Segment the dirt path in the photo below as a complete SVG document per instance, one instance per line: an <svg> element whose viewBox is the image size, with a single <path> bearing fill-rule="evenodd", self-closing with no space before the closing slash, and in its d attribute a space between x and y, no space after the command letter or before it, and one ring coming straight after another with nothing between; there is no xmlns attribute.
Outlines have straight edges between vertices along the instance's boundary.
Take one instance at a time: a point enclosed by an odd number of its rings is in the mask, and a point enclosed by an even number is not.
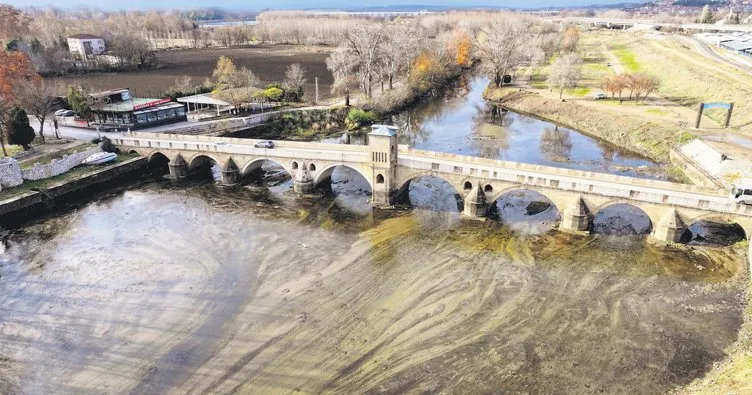
<svg viewBox="0 0 752 395"><path fill-rule="evenodd" d="M625 72L625 69L618 57L609 49L607 44L603 42L602 46L603 52L607 54L610 60L611 66L616 74L620 74Z"/></svg>

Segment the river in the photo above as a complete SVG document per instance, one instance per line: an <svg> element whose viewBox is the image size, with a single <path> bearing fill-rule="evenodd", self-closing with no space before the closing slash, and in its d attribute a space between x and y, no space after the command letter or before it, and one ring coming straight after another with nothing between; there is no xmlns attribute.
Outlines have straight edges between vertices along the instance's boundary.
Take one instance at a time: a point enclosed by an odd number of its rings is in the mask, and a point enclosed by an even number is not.
<svg viewBox="0 0 752 395"><path fill-rule="evenodd" d="M341 168L332 175L331 190L311 196L294 195L290 180L270 166L263 178L242 188L224 189L205 179L174 185L168 181L146 182L4 233L0 259L0 393L320 393L499 393L663 393L706 373L736 339L741 324L747 274L743 249L656 245L638 237L574 236L514 224L534 222L539 225L555 220L555 207L542 207L534 217L524 215L530 203L516 197L498 207L502 221L471 222L459 216L455 193L437 179L422 179L411 184L408 198L414 209L370 210L366 181ZM443 144L436 140L416 138L416 144ZM573 166L586 166L589 160L573 160ZM493 155L519 155L507 149Z"/></svg>

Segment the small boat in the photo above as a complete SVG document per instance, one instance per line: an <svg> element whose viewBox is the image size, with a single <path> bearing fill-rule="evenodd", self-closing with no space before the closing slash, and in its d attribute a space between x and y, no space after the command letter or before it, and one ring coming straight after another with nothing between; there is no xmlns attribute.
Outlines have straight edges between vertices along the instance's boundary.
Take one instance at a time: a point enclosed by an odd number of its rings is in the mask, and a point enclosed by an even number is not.
<svg viewBox="0 0 752 395"><path fill-rule="evenodd" d="M117 158L117 154L108 152L101 152L92 155L86 158L83 162L83 164L91 165L95 165L107 163L112 161Z"/></svg>

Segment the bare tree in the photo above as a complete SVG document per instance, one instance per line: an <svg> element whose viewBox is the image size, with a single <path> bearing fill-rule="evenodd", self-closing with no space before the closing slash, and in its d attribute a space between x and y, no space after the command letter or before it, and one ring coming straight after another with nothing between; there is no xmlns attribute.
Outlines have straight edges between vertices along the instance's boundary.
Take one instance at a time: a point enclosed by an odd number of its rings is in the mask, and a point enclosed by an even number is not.
<svg viewBox="0 0 752 395"><path fill-rule="evenodd" d="M571 52L575 52L577 49L579 41L579 29L575 26L569 26L564 30L561 42L561 49L563 53Z"/></svg>
<svg viewBox="0 0 752 395"><path fill-rule="evenodd" d="M24 36L28 32L29 20L28 16L26 15L20 10L8 4L0 4L0 19L3 23L0 23L0 37L7 38L19 38Z"/></svg>
<svg viewBox="0 0 752 395"><path fill-rule="evenodd" d="M572 88L576 87L581 75L580 69L581 67L581 60L575 53L568 53L568 54L558 57L552 65L548 80L549 86L553 86L558 88L560 92L560 99L562 96L563 90L567 88Z"/></svg>
<svg viewBox="0 0 752 395"><path fill-rule="evenodd" d="M304 93L304 86L307 82L305 74L306 74L306 70L300 64L296 63L289 66L286 71L285 74L284 86L288 96L288 100L293 101L302 101Z"/></svg>
<svg viewBox="0 0 752 395"><path fill-rule="evenodd" d="M640 95L644 96L642 100L644 102L648 95L660 87L660 80L656 77L641 73L639 73L634 75L632 79L633 81L635 93L635 103L637 103L639 99Z"/></svg>
<svg viewBox="0 0 752 395"><path fill-rule="evenodd" d="M43 133L46 119L49 114L57 108L58 101L57 97L59 93L57 87L48 80L42 80L37 83L33 83L23 84L19 89L20 91L18 95L21 101L21 105L25 108L27 112L33 114L39 122L39 137L44 144L45 139Z"/></svg>
<svg viewBox="0 0 752 395"><path fill-rule="evenodd" d="M547 32L539 35L538 39L537 46L543 54L543 62L547 62L556 52L559 47L561 42L561 38L559 34L555 32Z"/></svg>
<svg viewBox="0 0 752 395"><path fill-rule="evenodd" d="M334 77L334 82L332 88L332 92L336 94L341 93L345 93L345 106L350 107L350 96L351 90L354 84L354 70L358 61L357 57L349 51L347 47L340 47L332 53L326 61L327 67Z"/></svg>
<svg viewBox="0 0 752 395"><path fill-rule="evenodd" d="M66 70L68 66L66 59L69 55L69 52L60 47L52 47L48 48L44 48L37 52L33 52L29 54L30 58L35 69L38 73L51 74L63 74Z"/></svg>
<svg viewBox="0 0 752 395"><path fill-rule="evenodd" d="M133 34L123 34L121 35L113 36L111 48L114 55L119 59L121 66L131 66L135 65L141 67L145 67L144 61L150 52L148 41L137 35Z"/></svg>
<svg viewBox="0 0 752 395"><path fill-rule="evenodd" d="M622 99L622 93L625 88L629 85L630 79L627 74L618 74L614 75L610 75L604 78L602 82L602 89L613 97L617 94L620 100Z"/></svg>
<svg viewBox="0 0 752 395"><path fill-rule="evenodd" d="M533 42L533 32L523 20L510 16L502 16L492 22L481 30L476 45L477 52L482 61L483 68L492 75L495 86L499 87L503 86L503 77L511 72L527 60L526 55L526 46Z"/></svg>
<svg viewBox="0 0 752 395"><path fill-rule="evenodd" d="M418 40L420 35L414 26L399 25L391 28L385 36L379 47L380 55L379 67L388 82L388 88L392 91L394 79L401 70L405 68L408 72L411 65L411 61L420 50L420 44Z"/></svg>
<svg viewBox="0 0 752 395"><path fill-rule="evenodd" d="M191 77L187 75L185 75L176 78L173 84L170 89L177 92L182 92L184 93L189 92L195 89L195 85L194 85Z"/></svg>
<svg viewBox="0 0 752 395"><path fill-rule="evenodd" d="M385 31L383 26L375 28L364 26L359 26L353 30L344 33L345 42L349 49L354 53L358 60L357 67L357 72L361 79L361 84L367 98L372 99L372 85L376 70L377 63L379 62L379 49L381 44L385 38Z"/></svg>

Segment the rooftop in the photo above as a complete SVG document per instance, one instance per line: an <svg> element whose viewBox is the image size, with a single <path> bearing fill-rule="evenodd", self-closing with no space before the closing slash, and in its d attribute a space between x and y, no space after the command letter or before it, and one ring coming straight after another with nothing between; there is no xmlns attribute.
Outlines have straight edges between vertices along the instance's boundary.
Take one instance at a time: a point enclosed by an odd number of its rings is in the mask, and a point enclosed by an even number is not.
<svg viewBox="0 0 752 395"><path fill-rule="evenodd" d="M214 92L199 94L177 98L177 101L183 103L188 103L209 105L216 106L231 106L232 104L226 100L226 95L230 94L236 90L240 93L241 96L249 92L246 91L257 92L261 90L257 88L236 88L219 92ZM244 90L245 92L239 92Z"/></svg>
<svg viewBox="0 0 752 395"><path fill-rule="evenodd" d="M68 37L68 38L79 39L103 39L102 37L90 34L80 33L82 34L76 34Z"/></svg>
<svg viewBox="0 0 752 395"><path fill-rule="evenodd" d="M372 125L372 130L369 135L379 136L383 136L392 137L397 135L398 127L389 125Z"/></svg>
<svg viewBox="0 0 752 395"><path fill-rule="evenodd" d="M101 97L110 96L115 94L129 92L129 88L115 88L117 89L112 89L98 92L94 92L90 94L90 96L95 97Z"/></svg>
<svg viewBox="0 0 752 395"><path fill-rule="evenodd" d="M109 103L96 106L96 111L113 112L129 112L134 111L136 106L142 106L149 103L156 103L161 101L164 99L148 98L131 98L133 99L123 102ZM139 110L146 110L162 106L156 104L151 107L147 107L139 108ZM183 104L174 103L180 106ZM166 105L170 103L164 104Z"/></svg>
<svg viewBox="0 0 752 395"><path fill-rule="evenodd" d="M725 42L722 44L728 48L739 51L748 49L752 49L752 41L727 41L729 42Z"/></svg>

